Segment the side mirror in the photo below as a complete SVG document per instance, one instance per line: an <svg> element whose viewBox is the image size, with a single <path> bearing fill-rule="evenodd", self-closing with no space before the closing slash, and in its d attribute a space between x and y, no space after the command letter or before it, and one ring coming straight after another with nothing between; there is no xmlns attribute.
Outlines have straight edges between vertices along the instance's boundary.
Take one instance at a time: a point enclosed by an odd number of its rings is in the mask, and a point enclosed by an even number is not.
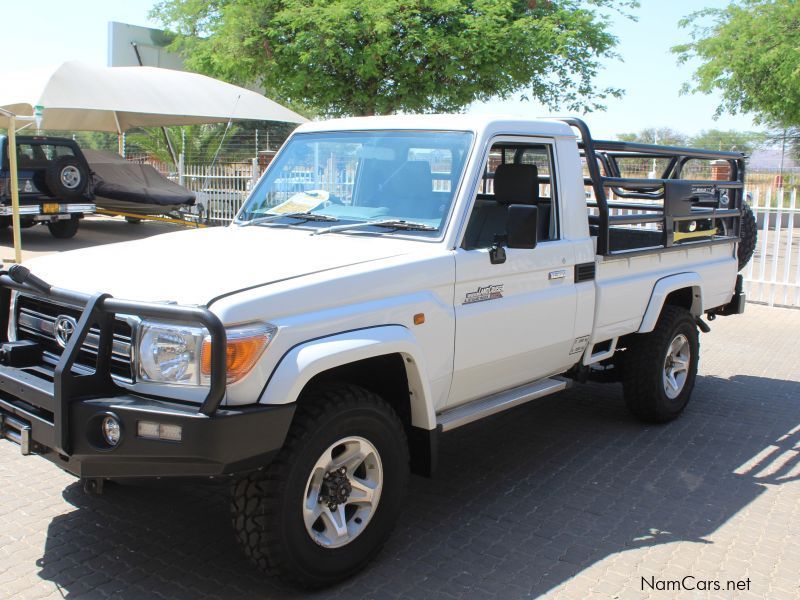
<svg viewBox="0 0 800 600"><path fill-rule="evenodd" d="M506 231L506 235L496 235L494 243L489 252L491 264L503 264L506 259L505 246L509 248L532 249L536 247L538 240L538 207L530 205L513 204L508 206Z"/></svg>
<svg viewBox="0 0 800 600"><path fill-rule="evenodd" d="M538 222L538 207L530 205L513 204L508 207L507 234L507 246L510 248L531 249L535 248L537 244Z"/></svg>

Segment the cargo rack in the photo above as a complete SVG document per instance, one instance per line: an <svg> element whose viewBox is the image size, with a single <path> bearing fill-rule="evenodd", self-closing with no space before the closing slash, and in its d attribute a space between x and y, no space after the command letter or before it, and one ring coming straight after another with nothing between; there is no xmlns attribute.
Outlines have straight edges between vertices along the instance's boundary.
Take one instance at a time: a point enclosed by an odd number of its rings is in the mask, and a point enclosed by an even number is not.
<svg viewBox="0 0 800 600"><path fill-rule="evenodd" d="M684 248L688 245L706 245L738 241L744 197L745 155L739 152L717 151L631 142L593 139L586 123L579 118L553 118L577 130L579 150L586 163L589 176L584 178L584 184L593 190L594 200L586 203L597 210L599 214L588 216L592 232L597 235L597 254L606 256L648 253L671 248ZM693 159L727 162L728 166L728 180L698 179L684 179L681 175L686 163ZM619 161L627 158L668 160L659 178L630 178L621 176ZM660 230L641 230L638 235L635 227L624 228L619 226L638 226L647 223L658 223ZM648 200L652 202L621 202L608 199L606 190L611 190L616 197L632 200ZM627 247L614 249L612 241L628 237ZM611 214L614 209L644 211L639 214Z"/></svg>

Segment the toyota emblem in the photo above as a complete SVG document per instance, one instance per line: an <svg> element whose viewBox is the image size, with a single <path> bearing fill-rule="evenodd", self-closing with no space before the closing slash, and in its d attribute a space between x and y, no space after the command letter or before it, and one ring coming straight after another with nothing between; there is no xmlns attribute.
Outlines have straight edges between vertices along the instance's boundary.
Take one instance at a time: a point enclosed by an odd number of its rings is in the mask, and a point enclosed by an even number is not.
<svg viewBox="0 0 800 600"><path fill-rule="evenodd" d="M61 348L65 348L77 327L77 322L72 316L61 315L56 318L54 332L56 342Z"/></svg>

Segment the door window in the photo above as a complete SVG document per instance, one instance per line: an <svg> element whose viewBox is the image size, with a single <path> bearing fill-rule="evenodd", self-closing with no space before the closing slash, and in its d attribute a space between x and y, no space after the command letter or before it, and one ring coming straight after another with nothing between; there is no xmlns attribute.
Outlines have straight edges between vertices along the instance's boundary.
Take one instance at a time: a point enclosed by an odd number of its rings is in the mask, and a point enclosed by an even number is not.
<svg viewBox="0 0 800 600"><path fill-rule="evenodd" d="M465 249L489 248L495 242L495 236L505 234L508 215L508 205L513 204L528 204L537 206L539 213L538 242L544 242L559 239L557 187L554 175L552 146L548 144L517 143L501 142L492 146L468 223L462 244ZM498 180L500 180L501 194L495 193Z"/></svg>

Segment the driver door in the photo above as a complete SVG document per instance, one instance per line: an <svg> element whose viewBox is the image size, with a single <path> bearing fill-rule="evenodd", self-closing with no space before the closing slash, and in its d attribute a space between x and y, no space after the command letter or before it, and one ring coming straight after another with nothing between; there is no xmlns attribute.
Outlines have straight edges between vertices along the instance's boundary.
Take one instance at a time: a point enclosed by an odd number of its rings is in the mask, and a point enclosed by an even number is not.
<svg viewBox="0 0 800 600"><path fill-rule="evenodd" d="M448 407L473 400L563 371L575 362L573 351L577 297L574 279L575 252L572 242L560 238L558 186L554 176L555 150L551 140L534 138L522 142L518 137L496 140L490 151L483 186L477 197L461 247L456 252L455 314L456 318L456 337L453 379ZM491 264L487 241L494 235L472 235L476 221L486 209L501 210L493 199L492 178L497 165L513 161L524 164L537 164L539 192L532 198L520 198L520 203L534 203L539 206L539 217L548 221L535 249L506 249L506 261L500 264ZM476 238L484 239L482 243L474 244Z"/></svg>

